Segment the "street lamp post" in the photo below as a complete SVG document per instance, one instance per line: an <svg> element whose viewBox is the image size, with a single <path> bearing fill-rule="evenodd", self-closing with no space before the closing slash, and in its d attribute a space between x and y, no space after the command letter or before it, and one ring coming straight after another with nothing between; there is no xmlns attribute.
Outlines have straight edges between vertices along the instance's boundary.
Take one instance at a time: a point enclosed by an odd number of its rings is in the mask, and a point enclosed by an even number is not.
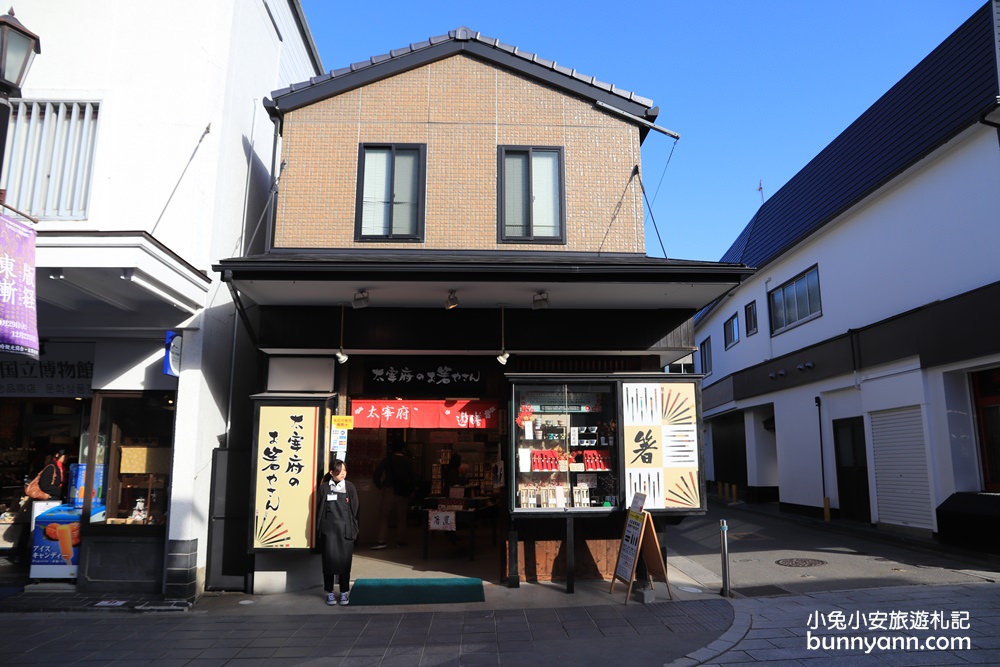
<svg viewBox="0 0 1000 667"><path fill-rule="evenodd" d="M10 96L20 97L22 85L35 55L40 53L40 41L37 35L26 29L14 16L13 7L6 15L0 16L0 104L4 108L0 108L0 173L1 175L5 153L8 127L11 114ZM0 190L0 204L5 201L5 190Z"/></svg>

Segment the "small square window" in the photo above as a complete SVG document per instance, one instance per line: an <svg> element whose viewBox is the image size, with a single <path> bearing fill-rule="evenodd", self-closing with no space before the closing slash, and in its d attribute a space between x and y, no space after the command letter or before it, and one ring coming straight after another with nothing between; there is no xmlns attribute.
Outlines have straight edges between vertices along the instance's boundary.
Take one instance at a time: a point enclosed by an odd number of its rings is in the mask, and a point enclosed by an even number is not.
<svg viewBox="0 0 1000 667"><path fill-rule="evenodd" d="M699 346L699 358L702 374L707 375L711 374L712 370L711 338L707 337Z"/></svg>
<svg viewBox="0 0 1000 667"><path fill-rule="evenodd" d="M748 303L745 307L745 327L747 337L757 333L758 328L757 319L756 301Z"/></svg>
<svg viewBox="0 0 1000 667"><path fill-rule="evenodd" d="M739 342L739 326L738 315L736 313L724 323L724 334L725 348L728 349Z"/></svg>
<svg viewBox="0 0 1000 667"><path fill-rule="evenodd" d="M355 241L380 241L389 240L420 241L423 237L426 148L423 144L361 144L359 152Z"/></svg>
<svg viewBox="0 0 1000 667"><path fill-rule="evenodd" d="M565 243L565 220L562 148L552 147L527 147L501 146L498 150L498 241L506 242Z"/></svg>

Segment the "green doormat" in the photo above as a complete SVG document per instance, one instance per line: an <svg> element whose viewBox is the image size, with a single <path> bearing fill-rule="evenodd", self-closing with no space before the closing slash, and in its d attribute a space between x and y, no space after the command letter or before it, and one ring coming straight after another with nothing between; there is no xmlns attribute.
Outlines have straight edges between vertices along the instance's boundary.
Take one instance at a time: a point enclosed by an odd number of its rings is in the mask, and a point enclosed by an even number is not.
<svg viewBox="0 0 1000 667"><path fill-rule="evenodd" d="M403 578L399 579L357 579L350 591L350 605L372 605L440 604L447 603L478 602L485 601L482 580L477 578Z"/></svg>

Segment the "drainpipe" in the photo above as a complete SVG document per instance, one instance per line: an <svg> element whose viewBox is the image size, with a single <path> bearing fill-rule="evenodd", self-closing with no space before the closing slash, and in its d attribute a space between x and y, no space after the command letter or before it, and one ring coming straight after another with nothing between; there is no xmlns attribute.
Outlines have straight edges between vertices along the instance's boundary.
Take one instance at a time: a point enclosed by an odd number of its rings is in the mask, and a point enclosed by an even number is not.
<svg viewBox="0 0 1000 667"><path fill-rule="evenodd" d="M821 398L816 395L815 400L819 425L819 434L821 477L821 484L823 499L823 516L825 522L830 522L830 501L827 494L826 483L823 438L823 423L821 411Z"/></svg>

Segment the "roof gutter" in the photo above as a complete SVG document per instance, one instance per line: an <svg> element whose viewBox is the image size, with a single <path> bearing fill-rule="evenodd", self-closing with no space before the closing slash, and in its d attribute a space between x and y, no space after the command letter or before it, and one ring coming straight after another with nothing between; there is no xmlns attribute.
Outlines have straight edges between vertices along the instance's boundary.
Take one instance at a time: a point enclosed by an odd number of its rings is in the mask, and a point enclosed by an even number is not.
<svg viewBox="0 0 1000 667"><path fill-rule="evenodd" d="M602 108L623 116L645 127L659 132L679 140L680 135L672 131L657 125L645 119L622 110L600 100L596 100L596 105Z"/></svg>
<svg viewBox="0 0 1000 667"><path fill-rule="evenodd" d="M997 112L1000 107L1000 95L996 99L996 106L991 110L982 115L979 120L980 123L986 125L1000 129L1000 122L992 120L989 117Z"/></svg>

